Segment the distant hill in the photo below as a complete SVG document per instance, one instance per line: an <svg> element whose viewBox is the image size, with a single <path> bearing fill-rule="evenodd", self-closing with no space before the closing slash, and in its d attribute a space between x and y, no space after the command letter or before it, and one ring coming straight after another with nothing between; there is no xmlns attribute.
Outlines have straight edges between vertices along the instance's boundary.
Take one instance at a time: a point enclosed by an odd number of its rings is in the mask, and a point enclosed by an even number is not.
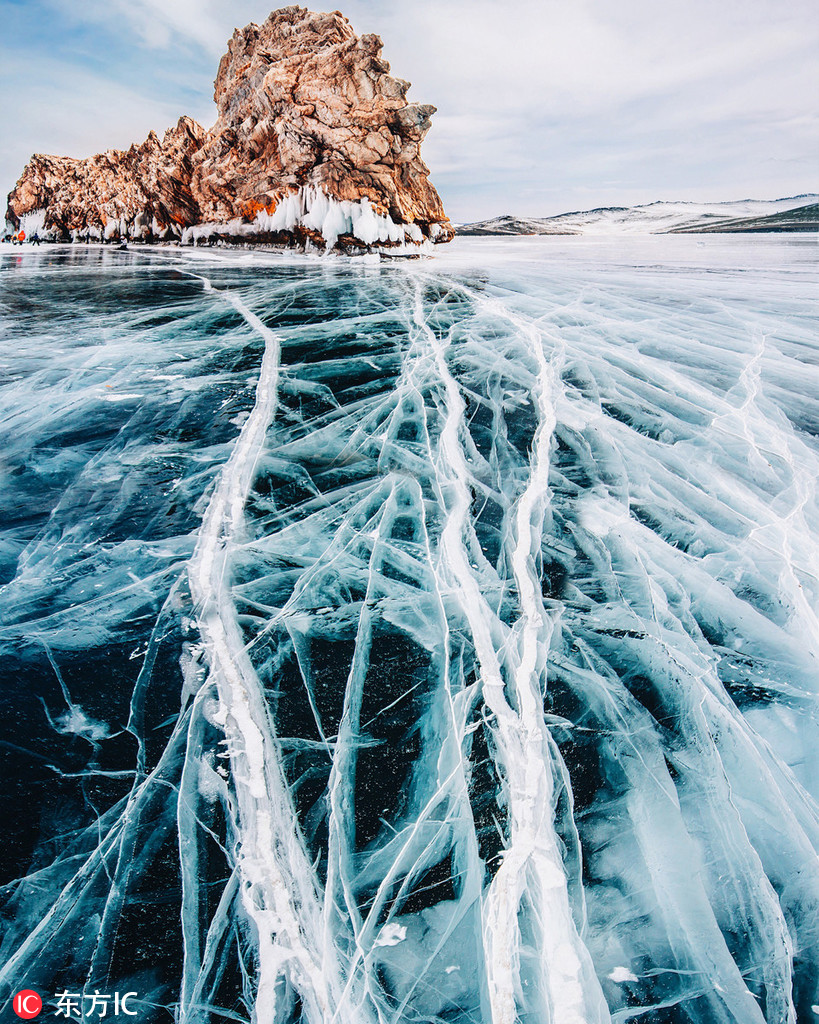
<svg viewBox="0 0 819 1024"><path fill-rule="evenodd" d="M582 235L740 232L819 231L819 194L807 194L773 201L751 200L708 204L680 202L657 202L643 206L599 208L580 212L572 212L548 218L526 218L507 215L479 222L457 226L456 233L460 235Z"/></svg>

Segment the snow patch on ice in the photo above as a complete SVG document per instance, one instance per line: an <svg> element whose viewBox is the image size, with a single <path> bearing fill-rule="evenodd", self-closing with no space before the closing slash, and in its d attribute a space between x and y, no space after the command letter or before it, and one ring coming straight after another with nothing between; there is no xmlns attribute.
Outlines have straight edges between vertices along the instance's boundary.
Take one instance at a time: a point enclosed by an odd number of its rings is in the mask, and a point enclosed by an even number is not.
<svg viewBox="0 0 819 1024"><path fill-rule="evenodd" d="M628 968L621 966L617 966L608 974L608 978L616 983L635 982L639 980Z"/></svg>
<svg viewBox="0 0 819 1024"><path fill-rule="evenodd" d="M96 743L111 736L107 724L91 719L78 705L73 705L68 712L59 717L54 724L58 731L65 735L75 735Z"/></svg>
<svg viewBox="0 0 819 1024"><path fill-rule="evenodd" d="M376 946L394 946L401 942L406 938L407 930L406 926L395 924L397 923L387 923L381 930L378 937L373 944Z"/></svg>

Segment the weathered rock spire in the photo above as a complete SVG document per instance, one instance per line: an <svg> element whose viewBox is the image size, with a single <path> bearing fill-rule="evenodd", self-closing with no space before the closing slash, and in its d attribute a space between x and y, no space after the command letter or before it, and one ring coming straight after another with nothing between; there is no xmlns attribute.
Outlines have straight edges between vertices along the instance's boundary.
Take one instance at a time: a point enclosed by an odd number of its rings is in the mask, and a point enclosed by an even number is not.
<svg viewBox="0 0 819 1024"><path fill-rule="evenodd" d="M317 14L293 5L274 12L261 24L235 31L217 72L214 95L219 117L209 132L186 116L160 140L152 131L145 142L126 151L111 150L84 160L35 154L9 197L8 220L36 225L58 237L222 238L258 241L306 241L346 248L449 240L453 233L419 150L435 107L407 102L408 83L390 75L378 35L357 36L341 13Z"/></svg>

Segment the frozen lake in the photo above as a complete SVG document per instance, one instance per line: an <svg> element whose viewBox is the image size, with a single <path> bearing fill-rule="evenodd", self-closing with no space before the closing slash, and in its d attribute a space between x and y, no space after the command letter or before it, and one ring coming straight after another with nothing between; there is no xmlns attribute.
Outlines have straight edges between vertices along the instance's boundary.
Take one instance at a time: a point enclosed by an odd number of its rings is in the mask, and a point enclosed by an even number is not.
<svg viewBox="0 0 819 1024"><path fill-rule="evenodd" d="M794 1024L819 1019L819 592L819 276L813 235L457 239L432 259L397 263L204 250L0 246L0 664L2 695L1 1000L32 987L54 1011L60 993L134 992L139 1022L255 1021L259 1024L620 1024Z"/></svg>

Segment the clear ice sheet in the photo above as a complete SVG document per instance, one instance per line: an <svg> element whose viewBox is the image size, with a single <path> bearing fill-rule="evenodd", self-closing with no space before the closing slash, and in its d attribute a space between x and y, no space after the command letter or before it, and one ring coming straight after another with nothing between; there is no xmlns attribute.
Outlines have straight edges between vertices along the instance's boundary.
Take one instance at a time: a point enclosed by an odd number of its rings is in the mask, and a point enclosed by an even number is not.
<svg viewBox="0 0 819 1024"><path fill-rule="evenodd" d="M804 238L458 241L436 260L406 263L57 248L0 258L3 371L0 566L4 803L2 999L27 986L44 993L138 990L140 1021L377 1024L572 1024L606 1022L782 1024L815 1018L819 919L817 681L819 400L815 244Z"/></svg>

